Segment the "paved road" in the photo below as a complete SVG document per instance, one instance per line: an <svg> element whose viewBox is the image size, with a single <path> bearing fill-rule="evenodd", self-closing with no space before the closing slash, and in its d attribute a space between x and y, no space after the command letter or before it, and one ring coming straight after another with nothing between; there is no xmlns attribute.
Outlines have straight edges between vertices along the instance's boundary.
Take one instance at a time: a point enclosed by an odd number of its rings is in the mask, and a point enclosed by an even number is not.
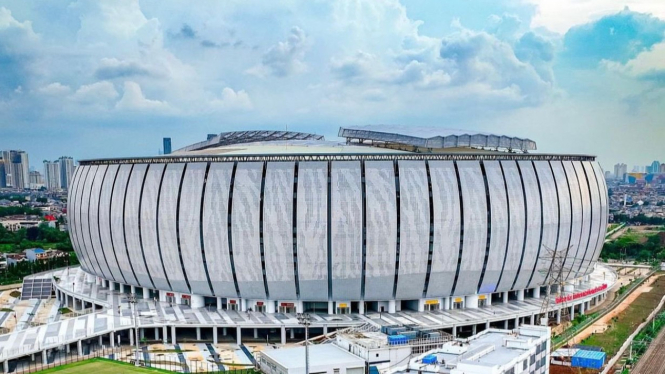
<svg viewBox="0 0 665 374"><path fill-rule="evenodd" d="M665 374L665 330L662 330L657 337L651 344L636 366L632 373L639 374Z"/></svg>

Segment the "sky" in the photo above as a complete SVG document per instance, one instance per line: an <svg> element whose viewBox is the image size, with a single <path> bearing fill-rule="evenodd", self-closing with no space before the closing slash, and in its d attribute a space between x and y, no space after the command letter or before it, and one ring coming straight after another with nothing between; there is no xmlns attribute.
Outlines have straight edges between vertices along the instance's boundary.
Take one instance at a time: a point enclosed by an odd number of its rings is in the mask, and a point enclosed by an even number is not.
<svg viewBox="0 0 665 374"><path fill-rule="evenodd" d="M22 149L29 152L32 166L41 171L41 160L67 155L78 159L157 155L160 150L162 137L172 137L174 149L205 139L206 134L237 130L282 129L319 133L334 141L340 126L379 124L426 126L488 132L529 138L537 142L539 152L597 155L602 166L608 171L618 162L642 166L665 157L665 2L650 0L368 0L202 1L144 0L91 0L61 1L3 0L0 4L0 149Z"/></svg>

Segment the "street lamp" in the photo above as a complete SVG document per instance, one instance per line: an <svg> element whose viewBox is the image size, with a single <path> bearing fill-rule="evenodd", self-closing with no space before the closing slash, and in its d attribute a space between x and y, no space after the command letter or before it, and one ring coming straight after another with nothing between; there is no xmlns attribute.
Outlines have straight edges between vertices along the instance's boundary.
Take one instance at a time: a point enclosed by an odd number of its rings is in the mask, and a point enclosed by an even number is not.
<svg viewBox="0 0 665 374"><path fill-rule="evenodd" d="M137 320L138 320L136 313L137 309L137 304L136 306L137 301L135 293L131 293L128 297L128 301L132 306L132 315L134 323L135 335L135 350L136 348L135 355L135 366L139 367L139 337Z"/></svg>
<svg viewBox="0 0 665 374"><path fill-rule="evenodd" d="M310 315L306 313L298 313L296 314L299 324L305 326L305 374L309 374L309 353L308 349L309 341L309 335L308 330L311 323L310 319Z"/></svg>

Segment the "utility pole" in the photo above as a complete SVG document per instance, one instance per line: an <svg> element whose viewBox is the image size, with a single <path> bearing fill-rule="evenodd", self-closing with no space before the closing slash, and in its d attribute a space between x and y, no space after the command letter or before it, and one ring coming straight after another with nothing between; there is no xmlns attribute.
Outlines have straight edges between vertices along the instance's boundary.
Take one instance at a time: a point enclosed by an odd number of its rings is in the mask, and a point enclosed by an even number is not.
<svg viewBox="0 0 665 374"><path fill-rule="evenodd" d="M297 319L300 324L305 326L305 374L309 374L309 353L308 349L309 341L309 335L308 330L311 323L310 315L306 313L297 313Z"/></svg>
<svg viewBox="0 0 665 374"><path fill-rule="evenodd" d="M128 297L128 301L132 306L132 313L134 325L135 341L135 358L134 362L136 367L140 366L139 361L139 337L138 328L137 305L137 301L135 293L131 293Z"/></svg>

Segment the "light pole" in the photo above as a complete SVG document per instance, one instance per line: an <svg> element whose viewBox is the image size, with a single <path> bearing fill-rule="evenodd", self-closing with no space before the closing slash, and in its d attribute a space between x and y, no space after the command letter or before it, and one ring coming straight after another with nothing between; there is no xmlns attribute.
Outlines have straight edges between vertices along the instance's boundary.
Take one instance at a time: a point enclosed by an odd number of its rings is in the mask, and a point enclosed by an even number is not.
<svg viewBox="0 0 665 374"><path fill-rule="evenodd" d="M297 313L297 317L299 324L304 325L305 327L305 374L309 374L309 353L308 349L309 341L309 335L308 330L311 323L310 319L310 315L306 313Z"/></svg>
<svg viewBox="0 0 665 374"><path fill-rule="evenodd" d="M138 320L136 313L137 307L136 309L136 305L137 301L135 293L131 293L128 297L128 302L133 306L132 311L132 316L134 321L135 337L135 344L136 348L135 355L135 366L139 367L139 337L137 320Z"/></svg>

